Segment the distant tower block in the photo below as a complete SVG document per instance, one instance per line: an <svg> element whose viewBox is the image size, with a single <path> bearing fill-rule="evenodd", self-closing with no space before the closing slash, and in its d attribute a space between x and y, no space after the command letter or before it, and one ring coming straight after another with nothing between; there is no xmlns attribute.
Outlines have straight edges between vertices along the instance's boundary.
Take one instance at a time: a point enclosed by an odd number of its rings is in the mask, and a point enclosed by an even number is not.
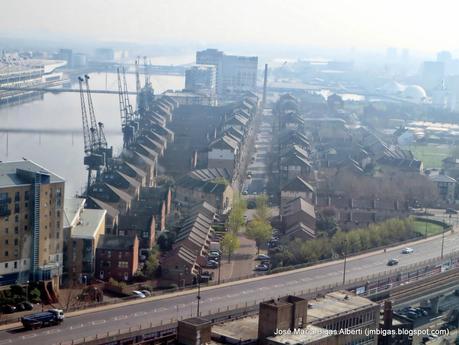
<svg viewBox="0 0 459 345"><path fill-rule="evenodd" d="M268 69L268 64L265 64L264 75L263 93L262 100L262 109L264 109L266 104L267 85Z"/></svg>

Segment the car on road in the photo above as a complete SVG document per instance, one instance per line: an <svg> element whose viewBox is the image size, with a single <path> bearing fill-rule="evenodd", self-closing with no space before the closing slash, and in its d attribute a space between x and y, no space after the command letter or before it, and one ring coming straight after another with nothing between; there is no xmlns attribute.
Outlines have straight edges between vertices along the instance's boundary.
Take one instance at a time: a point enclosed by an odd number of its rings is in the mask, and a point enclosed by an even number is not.
<svg viewBox="0 0 459 345"><path fill-rule="evenodd" d="M257 265L254 269L256 271L268 271L269 269L269 267L265 265L261 264Z"/></svg>
<svg viewBox="0 0 459 345"><path fill-rule="evenodd" d="M204 267L207 268L217 268L219 264L218 263L217 261L213 260L208 260L205 265Z"/></svg>
<svg viewBox="0 0 459 345"><path fill-rule="evenodd" d="M133 292L132 290L132 295L137 298L146 298L145 294L140 291L134 290Z"/></svg>
<svg viewBox="0 0 459 345"><path fill-rule="evenodd" d="M270 260L270 257L268 255L264 254L260 254L256 256L255 260Z"/></svg>
<svg viewBox="0 0 459 345"><path fill-rule="evenodd" d="M398 265L399 261L399 260L395 258L391 258L387 263L388 266L391 266Z"/></svg>
<svg viewBox="0 0 459 345"><path fill-rule="evenodd" d="M447 208L445 212L445 213L450 214L458 214L458 211L455 210L451 208Z"/></svg>
<svg viewBox="0 0 459 345"><path fill-rule="evenodd" d="M402 254L410 254L414 252L414 249L409 247L407 247L402 250Z"/></svg>
<svg viewBox="0 0 459 345"><path fill-rule="evenodd" d="M248 195L248 191L246 190L245 189L242 193L242 195Z"/></svg>

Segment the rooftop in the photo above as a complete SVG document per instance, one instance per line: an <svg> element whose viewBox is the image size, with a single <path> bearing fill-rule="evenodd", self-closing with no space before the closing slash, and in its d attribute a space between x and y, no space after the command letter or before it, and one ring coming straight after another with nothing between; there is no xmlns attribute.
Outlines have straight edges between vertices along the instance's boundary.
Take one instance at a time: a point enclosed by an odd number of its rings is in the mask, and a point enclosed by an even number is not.
<svg viewBox="0 0 459 345"><path fill-rule="evenodd" d="M51 172L43 167L32 161L28 160L23 160L19 161L5 162L0 162L0 187L9 187L25 185L31 185L31 177L25 175L34 174L40 174L46 177L47 175L50 178L49 183L63 183L65 182L63 178ZM25 174L20 173L22 170Z"/></svg>
<svg viewBox="0 0 459 345"><path fill-rule="evenodd" d="M308 301L307 322L310 323L318 322L328 318L335 317L339 314L347 314L367 307L379 307L379 305L365 298L358 296L346 291L337 291L326 294L325 296Z"/></svg>
<svg viewBox="0 0 459 345"><path fill-rule="evenodd" d="M97 236L97 232L101 225L105 220L106 210L96 209L84 209L80 214L80 219L76 226L72 229L71 234L71 238L86 239L93 239Z"/></svg>
<svg viewBox="0 0 459 345"><path fill-rule="evenodd" d="M78 217L81 211L84 207L85 201L85 199L81 198L66 198L64 201L64 228L67 228L75 225L78 219Z"/></svg>
<svg viewBox="0 0 459 345"><path fill-rule="evenodd" d="M249 317L243 318L233 321L215 325L212 326L212 336L216 338L219 337L223 339L225 338L228 340L230 339L238 342L241 341L243 342L251 339L256 340L258 337L258 316L253 316Z"/></svg>
<svg viewBox="0 0 459 345"><path fill-rule="evenodd" d="M118 250L128 251L132 251L134 244L136 236L125 236L105 235L101 235L97 248L99 249Z"/></svg>

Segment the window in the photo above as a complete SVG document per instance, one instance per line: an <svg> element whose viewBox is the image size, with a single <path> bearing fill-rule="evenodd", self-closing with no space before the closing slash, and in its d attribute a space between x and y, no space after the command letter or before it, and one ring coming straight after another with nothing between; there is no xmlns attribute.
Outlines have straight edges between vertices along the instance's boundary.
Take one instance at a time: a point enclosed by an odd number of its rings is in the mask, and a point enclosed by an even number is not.
<svg viewBox="0 0 459 345"><path fill-rule="evenodd" d="M8 257L9 256L9 252L7 251L5 251L4 254L5 257Z"/></svg>
<svg viewBox="0 0 459 345"><path fill-rule="evenodd" d="M15 222L18 223L19 221L19 216L17 215L15 215Z"/></svg>
<svg viewBox="0 0 459 345"><path fill-rule="evenodd" d="M15 213L19 213L20 212L20 208L18 203L15 203L14 207L14 211Z"/></svg>
<svg viewBox="0 0 459 345"><path fill-rule="evenodd" d="M15 228L14 233L17 234L18 234L19 230L18 226L15 226Z"/></svg>
<svg viewBox="0 0 459 345"><path fill-rule="evenodd" d="M24 227L25 232L26 231L28 230L28 226L26 224Z"/></svg>
<svg viewBox="0 0 459 345"><path fill-rule="evenodd" d="M119 261L118 263L118 267L121 268L128 268L128 262L126 261Z"/></svg>
<svg viewBox="0 0 459 345"><path fill-rule="evenodd" d="M6 245L10 244L8 243L8 239L5 239L4 242L5 246Z"/></svg>
<svg viewBox="0 0 459 345"><path fill-rule="evenodd" d="M19 202L20 200L20 194L21 193L17 192L15 194L15 200L14 198L15 202Z"/></svg>
<svg viewBox="0 0 459 345"><path fill-rule="evenodd" d="M29 191L25 191L24 196L24 200L27 201L29 200L30 195Z"/></svg>
<svg viewBox="0 0 459 345"><path fill-rule="evenodd" d="M107 257L111 258L111 252L109 249L107 252Z"/></svg>
<svg viewBox="0 0 459 345"><path fill-rule="evenodd" d="M14 264L14 268L17 269L17 265L18 267L17 262L18 261L15 261Z"/></svg>
<svg viewBox="0 0 459 345"><path fill-rule="evenodd" d="M5 228L4 230L5 234L8 234L8 228Z"/></svg>
<svg viewBox="0 0 459 345"><path fill-rule="evenodd" d="M4 266L6 268L8 268L8 263L5 263Z"/></svg>
<svg viewBox="0 0 459 345"><path fill-rule="evenodd" d="M14 238L14 245L17 246L18 246L19 241L18 241L17 237L15 240Z"/></svg>

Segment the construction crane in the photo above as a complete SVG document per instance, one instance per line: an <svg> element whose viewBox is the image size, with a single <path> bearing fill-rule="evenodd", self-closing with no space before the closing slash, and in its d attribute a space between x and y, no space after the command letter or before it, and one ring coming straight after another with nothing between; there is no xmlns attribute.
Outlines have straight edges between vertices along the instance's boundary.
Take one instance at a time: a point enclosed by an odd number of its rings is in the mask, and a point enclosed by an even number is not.
<svg viewBox="0 0 459 345"><path fill-rule="evenodd" d="M149 86L151 82L150 83L149 66L147 62L147 58L145 55L143 58L144 62L144 66L145 80L145 86Z"/></svg>
<svg viewBox="0 0 459 345"><path fill-rule="evenodd" d="M138 99L140 91L141 91L141 87L140 78L139 69L140 57L138 56L135 61L135 69L136 83L136 87L137 99Z"/></svg>
<svg viewBox="0 0 459 345"><path fill-rule="evenodd" d="M82 118L83 131L84 141L84 153L85 151L84 164L87 166L88 174L87 180L86 197L89 193L91 184L94 179L94 172L96 172L96 179L100 176L100 172L102 168L105 164L105 155L101 153L98 147L98 141L97 128L93 127L89 127L87 106L86 108L85 92L83 89L83 82L85 81L82 77L78 77L80 93L80 98Z"/></svg>
<svg viewBox="0 0 459 345"><path fill-rule="evenodd" d="M117 71L118 83L118 91L120 111L122 131L123 133L123 147L126 148L133 142L135 135L135 128L132 124L132 118L131 113L129 107L131 106L125 102L127 101L129 102L128 96L125 97L125 89L121 77L120 69L118 67Z"/></svg>

